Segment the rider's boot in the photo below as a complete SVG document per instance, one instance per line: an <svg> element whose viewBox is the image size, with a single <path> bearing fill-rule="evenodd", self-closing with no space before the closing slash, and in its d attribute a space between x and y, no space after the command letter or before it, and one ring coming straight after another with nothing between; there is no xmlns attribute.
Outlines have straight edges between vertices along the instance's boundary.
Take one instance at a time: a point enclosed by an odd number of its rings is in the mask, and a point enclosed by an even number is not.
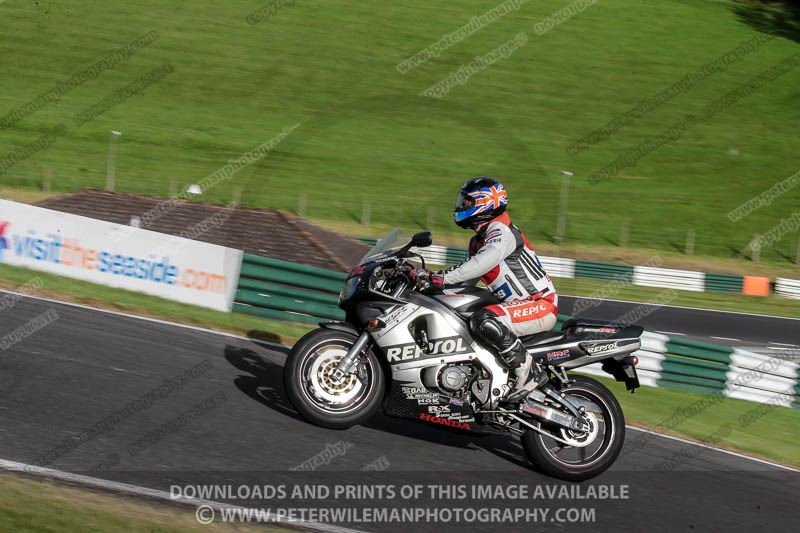
<svg viewBox="0 0 800 533"><path fill-rule="evenodd" d="M506 402L517 402L523 400L531 392L547 380L547 374L538 363L534 362L532 357L527 351L519 339L517 339L516 343L504 353L500 353L503 359L509 366L516 378L512 387L505 399Z"/></svg>

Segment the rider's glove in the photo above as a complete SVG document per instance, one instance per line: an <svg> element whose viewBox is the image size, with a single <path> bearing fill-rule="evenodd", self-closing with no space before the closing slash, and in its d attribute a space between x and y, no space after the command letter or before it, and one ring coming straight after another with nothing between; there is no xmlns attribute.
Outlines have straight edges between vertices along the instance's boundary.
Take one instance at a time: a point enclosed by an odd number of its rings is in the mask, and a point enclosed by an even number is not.
<svg viewBox="0 0 800 533"><path fill-rule="evenodd" d="M424 268L418 268L408 273L417 290L424 292L431 290L432 288L441 289L443 285L443 275L435 274Z"/></svg>

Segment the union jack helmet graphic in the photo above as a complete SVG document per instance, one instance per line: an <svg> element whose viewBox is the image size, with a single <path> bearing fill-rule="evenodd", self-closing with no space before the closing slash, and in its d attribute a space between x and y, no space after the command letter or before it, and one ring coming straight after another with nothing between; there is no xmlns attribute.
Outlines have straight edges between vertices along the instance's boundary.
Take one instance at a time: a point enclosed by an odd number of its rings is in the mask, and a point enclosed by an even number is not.
<svg viewBox="0 0 800 533"><path fill-rule="evenodd" d="M482 223L490 221L505 212L508 201L508 195L502 184L496 180L486 177L478 177L472 179L463 185L459 192L454 209L454 221L459 227L475 229Z"/></svg>

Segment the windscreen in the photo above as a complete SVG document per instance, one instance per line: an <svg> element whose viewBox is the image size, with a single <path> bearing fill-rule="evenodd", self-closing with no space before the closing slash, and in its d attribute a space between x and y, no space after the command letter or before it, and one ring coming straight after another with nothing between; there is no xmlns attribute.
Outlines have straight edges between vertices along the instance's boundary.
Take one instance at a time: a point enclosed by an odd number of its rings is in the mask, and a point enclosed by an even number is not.
<svg viewBox="0 0 800 533"><path fill-rule="evenodd" d="M409 237L400 230L399 229L395 229L377 242L373 248L363 257L359 264L363 264L375 257L388 251L399 249L410 241Z"/></svg>

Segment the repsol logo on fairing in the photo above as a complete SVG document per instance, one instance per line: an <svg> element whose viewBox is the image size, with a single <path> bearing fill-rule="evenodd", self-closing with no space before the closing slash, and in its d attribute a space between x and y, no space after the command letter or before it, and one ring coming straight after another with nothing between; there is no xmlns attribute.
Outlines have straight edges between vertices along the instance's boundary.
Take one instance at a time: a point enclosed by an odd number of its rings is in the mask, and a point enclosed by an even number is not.
<svg viewBox="0 0 800 533"><path fill-rule="evenodd" d="M473 352L471 346L460 336L429 340L428 349L424 353L425 356L434 356ZM398 362L416 359L424 354L414 342L409 344L397 345L385 348L386 354L389 362Z"/></svg>
<svg viewBox="0 0 800 533"><path fill-rule="evenodd" d="M604 352L618 348L618 342L614 342L609 344L602 344L590 345L586 347L586 351L591 354Z"/></svg>

